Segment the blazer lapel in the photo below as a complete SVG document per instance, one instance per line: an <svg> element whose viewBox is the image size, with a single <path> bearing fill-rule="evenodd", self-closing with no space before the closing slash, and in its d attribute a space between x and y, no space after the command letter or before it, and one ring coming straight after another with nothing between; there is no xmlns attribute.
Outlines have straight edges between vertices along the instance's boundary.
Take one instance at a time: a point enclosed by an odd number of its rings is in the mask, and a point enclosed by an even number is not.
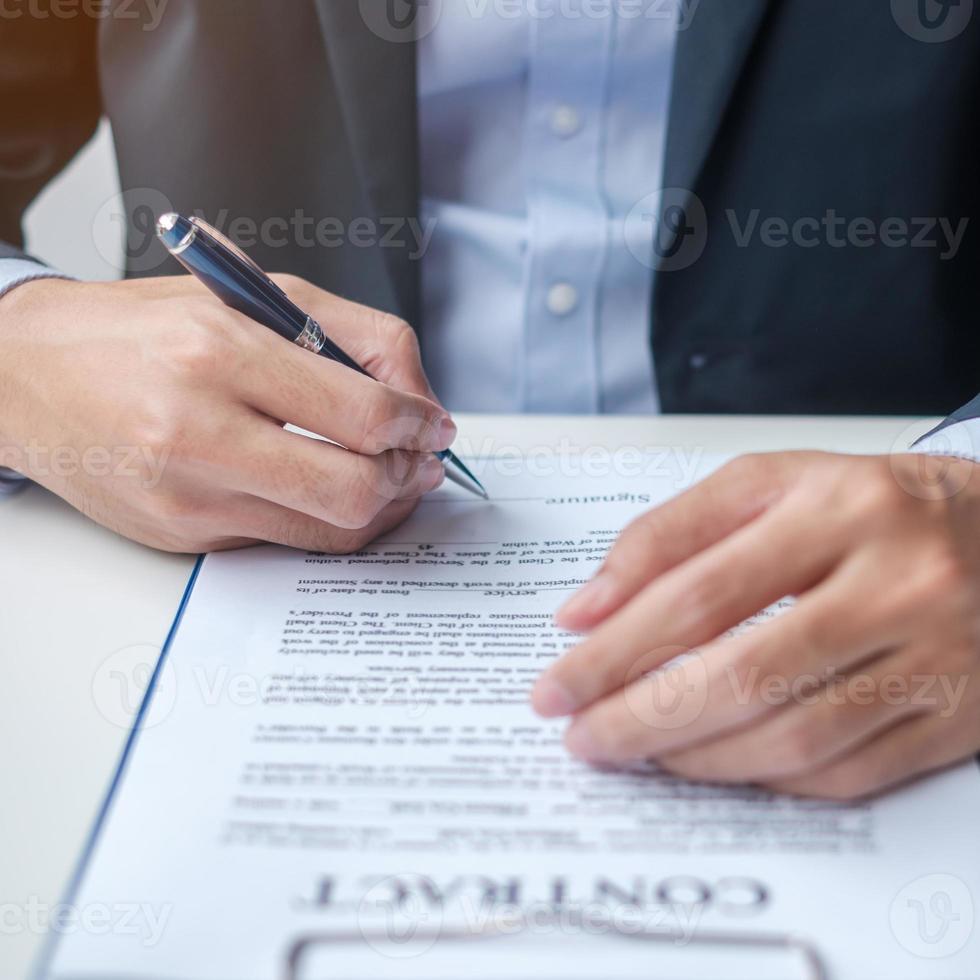
<svg viewBox="0 0 980 980"><path fill-rule="evenodd" d="M767 11L776 0L685 0L686 19L678 33L665 160L664 187L693 192L723 119L753 43Z"/></svg>
<svg viewBox="0 0 980 980"><path fill-rule="evenodd" d="M364 195L375 219L388 218L409 219L418 216L418 163L415 46L411 26L389 23L385 18L406 12L409 25L415 22L409 0L315 0L333 73ZM418 276L404 249L383 249L384 262L403 315L414 321L418 313ZM377 14L378 22L373 22L372 11Z"/></svg>

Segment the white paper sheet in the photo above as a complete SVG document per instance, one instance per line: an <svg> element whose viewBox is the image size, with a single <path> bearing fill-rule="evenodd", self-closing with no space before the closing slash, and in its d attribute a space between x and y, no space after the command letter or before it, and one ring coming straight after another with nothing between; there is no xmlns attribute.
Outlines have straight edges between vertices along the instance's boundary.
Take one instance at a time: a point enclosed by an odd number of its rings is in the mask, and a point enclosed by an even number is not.
<svg viewBox="0 0 980 980"><path fill-rule="evenodd" d="M974 904L980 894L980 770L972 763L871 804L847 807L681 782L651 771L598 772L566 757L560 742L562 724L538 720L526 704L533 679L572 639L551 624L552 612L589 574L626 522L709 471L718 460L667 457L590 476L587 467L568 460L549 476L513 465L474 464L494 498L486 504L449 487L425 501L412 521L361 555L345 558L268 548L211 556L203 567L76 893L71 898L45 974L64 980L270 980L284 976L283 959L300 936L328 933L347 942L314 943L296 967L299 980L371 976L509 978L717 977L786 980L808 975L796 955L699 945L705 935L796 936L818 948L833 980L978 980L980 959ZM674 941L646 944L618 935L666 929ZM497 938L456 944L458 930L494 932Z"/></svg>

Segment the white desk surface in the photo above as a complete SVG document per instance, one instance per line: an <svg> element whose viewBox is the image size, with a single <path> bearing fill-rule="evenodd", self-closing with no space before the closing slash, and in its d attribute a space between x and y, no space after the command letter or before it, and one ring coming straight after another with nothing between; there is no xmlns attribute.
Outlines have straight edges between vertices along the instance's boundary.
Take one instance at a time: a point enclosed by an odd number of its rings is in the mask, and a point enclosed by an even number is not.
<svg viewBox="0 0 980 980"><path fill-rule="evenodd" d="M94 524L42 489L32 487L10 499L0 498L0 782L0 978L23 980L41 940L27 911L50 908L59 902L122 750L126 732L118 719L108 720L93 699L93 681L110 659L133 646L159 648L165 639L193 564L193 557L160 554L126 541ZM626 447L732 453L804 448L873 453L899 451L930 427L929 421L905 419L814 419L733 417L573 418L460 416L459 452L487 453L553 447L565 451L595 447L611 450Z"/></svg>

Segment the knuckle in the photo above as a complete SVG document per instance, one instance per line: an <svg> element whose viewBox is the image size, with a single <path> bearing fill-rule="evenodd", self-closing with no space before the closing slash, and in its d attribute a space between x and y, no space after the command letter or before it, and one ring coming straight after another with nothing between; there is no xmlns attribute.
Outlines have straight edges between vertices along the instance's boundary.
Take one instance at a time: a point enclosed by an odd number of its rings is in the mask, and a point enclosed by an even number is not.
<svg viewBox="0 0 980 980"><path fill-rule="evenodd" d="M724 679L724 688L729 695L735 698L740 707L751 710L753 716L772 706L768 702L772 699L764 686L772 675L771 666L764 655L751 644L743 642L729 656L726 664L714 668L721 684L722 675Z"/></svg>
<svg viewBox="0 0 980 980"><path fill-rule="evenodd" d="M405 322L399 320L399 326L392 344L392 348L400 361L416 365L420 365L420 346L416 332Z"/></svg>
<svg viewBox="0 0 980 980"><path fill-rule="evenodd" d="M805 662L812 663L833 662L836 651L835 625L829 616L812 614L804 615L797 614L788 626L792 625L792 649L781 651L782 655L795 652L797 656L804 655Z"/></svg>
<svg viewBox="0 0 980 980"><path fill-rule="evenodd" d="M381 340L387 343L398 344L414 341L414 332L406 321L394 315L381 311L375 311L375 331Z"/></svg>
<svg viewBox="0 0 980 980"><path fill-rule="evenodd" d="M777 775L783 777L798 775L812 768L820 747L825 738L810 725L797 722L784 731L772 747L774 767L777 771Z"/></svg>
<svg viewBox="0 0 980 980"><path fill-rule="evenodd" d="M392 364L411 370L420 370L421 366L419 344L417 334L408 322L396 316L375 310L374 335L385 354L385 358Z"/></svg>
<svg viewBox="0 0 980 980"><path fill-rule="evenodd" d="M949 541L935 548L932 554L924 562L928 595L934 598L946 598L958 605L962 600L975 601L977 596L973 595L971 570L965 556Z"/></svg>
<svg viewBox="0 0 980 980"><path fill-rule="evenodd" d="M853 492L859 515L863 517L889 515L904 508L912 499L888 466L875 464L864 471L860 479L860 485L856 488L848 487L848 492Z"/></svg>
<svg viewBox="0 0 980 980"><path fill-rule="evenodd" d="M134 443L141 451L143 459L150 457L157 459L174 454L182 455L191 441L190 428L184 412L175 406L161 405L154 409L150 407L132 422L131 436Z"/></svg>
<svg viewBox="0 0 980 980"><path fill-rule="evenodd" d="M697 576L689 583L682 600L693 622L709 622L715 619L719 610L726 607L733 595L737 595L742 583L733 584L733 576L722 569L710 569Z"/></svg>
<svg viewBox="0 0 980 980"><path fill-rule="evenodd" d="M205 324L195 320L191 320L174 329L167 339L166 357L168 362L182 376L193 379L213 377L216 370L221 366L225 349L221 320L214 324Z"/></svg>
<svg viewBox="0 0 980 980"><path fill-rule="evenodd" d="M360 416L358 428L360 433L359 445L365 452L378 453L392 447L397 434L398 422L401 411L401 400L393 390L377 382L360 404Z"/></svg>
<svg viewBox="0 0 980 980"><path fill-rule="evenodd" d="M347 530L361 530L370 525L380 510L381 502L364 473L363 468L357 467L347 481L339 501L338 515L334 522Z"/></svg>

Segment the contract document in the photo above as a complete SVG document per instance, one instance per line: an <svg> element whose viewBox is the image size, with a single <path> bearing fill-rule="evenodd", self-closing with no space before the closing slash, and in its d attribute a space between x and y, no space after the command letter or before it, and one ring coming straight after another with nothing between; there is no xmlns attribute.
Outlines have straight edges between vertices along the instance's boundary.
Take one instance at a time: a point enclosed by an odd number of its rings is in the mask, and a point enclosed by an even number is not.
<svg viewBox="0 0 980 980"><path fill-rule="evenodd" d="M758 789L686 783L645 764L623 771L599 771L568 757L562 745L563 722L542 721L529 709L528 693L537 675L576 639L553 626L553 612L593 572L624 524L713 470L720 460L666 455L598 466L579 458L552 459L548 467L475 458L471 464L492 495L487 503L447 486L425 500L410 521L360 554L345 557L268 547L208 556L199 569L141 710L140 718L38 974L59 980L363 980L370 978L593 980L652 978L715 980L976 980L980 975L980 769L972 762L871 802L847 805L779 797Z"/></svg>

